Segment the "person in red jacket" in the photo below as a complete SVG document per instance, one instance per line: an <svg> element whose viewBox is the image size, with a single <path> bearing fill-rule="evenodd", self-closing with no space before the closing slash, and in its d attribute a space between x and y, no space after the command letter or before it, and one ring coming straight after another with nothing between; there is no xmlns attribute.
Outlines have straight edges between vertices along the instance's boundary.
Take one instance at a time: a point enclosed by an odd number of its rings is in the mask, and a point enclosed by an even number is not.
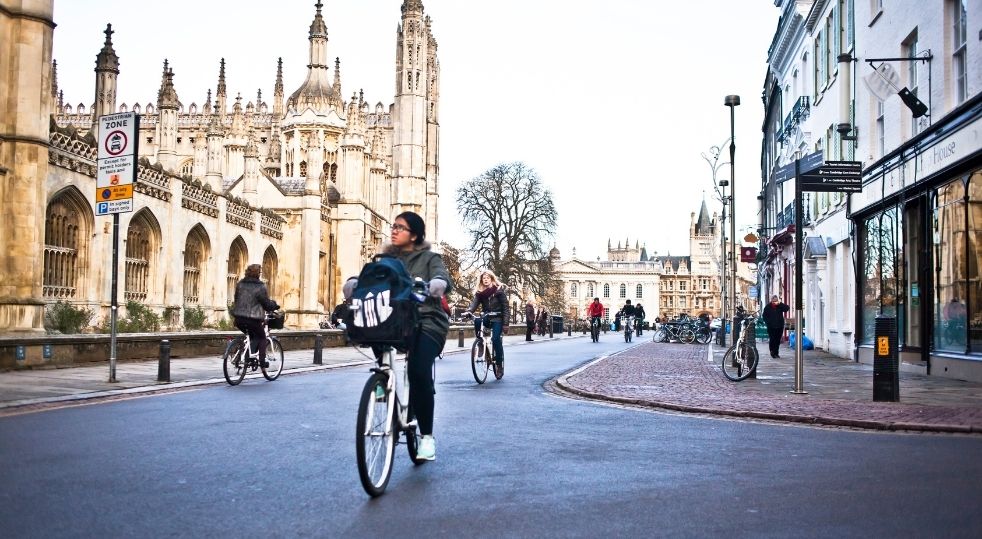
<svg viewBox="0 0 982 539"><path fill-rule="evenodd" d="M587 315L591 320L591 324L595 319L599 325L604 314L604 308L599 299L595 297L593 302L588 306Z"/></svg>

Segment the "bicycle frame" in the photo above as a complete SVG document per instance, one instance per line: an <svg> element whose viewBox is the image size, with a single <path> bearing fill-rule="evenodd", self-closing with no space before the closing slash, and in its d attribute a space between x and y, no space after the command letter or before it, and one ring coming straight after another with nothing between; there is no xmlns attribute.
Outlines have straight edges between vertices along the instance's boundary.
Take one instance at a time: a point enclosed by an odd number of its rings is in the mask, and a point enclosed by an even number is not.
<svg viewBox="0 0 982 539"><path fill-rule="evenodd" d="M393 347L385 347L376 358L376 367L369 370L382 374L386 377L386 395L395 395L396 407L388 406L388 413L386 425L392 426L393 414L398 410L397 420L399 429L406 429L409 423L408 412L409 414L408 398L409 386L407 362L408 362L408 355L401 360L396 358Z"/></svg>

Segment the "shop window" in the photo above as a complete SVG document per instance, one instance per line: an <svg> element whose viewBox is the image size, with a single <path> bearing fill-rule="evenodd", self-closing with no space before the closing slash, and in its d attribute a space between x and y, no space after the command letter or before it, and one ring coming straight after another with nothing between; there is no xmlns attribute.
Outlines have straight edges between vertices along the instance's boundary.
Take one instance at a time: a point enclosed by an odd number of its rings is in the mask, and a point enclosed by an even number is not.
<svg viewBox="0 0 982 539"><path fill-rule="evenodd" d="M965 192L965 185L960 178L939 188L934 195L934 205L933 226L935 285L934 348L941 351L965 352L967 345L967 334L966 323L968 311L966 304L966 274L968 237L966 233Z"/></svg>
<svg viewBox="0 0 982 539"><path fill-rule="evenodd" d="M903 287L903 245L901 239L902 226L898 210L894 207L867 219L863 228L863 272L860 276L863 289L862 322L862 344L869 344L873 343L876 315L899 316L898 324L901 329L905 326L903 309L899 307L902 299L898 293ZM904 336L900 335L900 342L904 343Z"/></svg>

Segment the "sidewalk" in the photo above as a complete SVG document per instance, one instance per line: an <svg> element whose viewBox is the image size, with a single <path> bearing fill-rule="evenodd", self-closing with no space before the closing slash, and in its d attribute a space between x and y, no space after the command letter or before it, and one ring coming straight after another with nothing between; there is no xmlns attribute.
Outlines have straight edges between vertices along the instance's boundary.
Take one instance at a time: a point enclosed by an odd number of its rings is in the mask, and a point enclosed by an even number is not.
<svg viewBox="0 0 982 539"><path fill-rule="evenodd" d="M41 407L76 401L169 391L186 387L226 383L223 374L221 357L174 358L170 362L170 382L157 382L158 360L117 362L115 383L108 383L109 363L65 368L36 369L0 372L0 415ZM322 365L313 365L313 349L284 351L284 374L318 371L356 365L366 365L372 361L370 351L348 346L322 349ZM457 332L452 330L444 349L444 355L469 352L473 340L471 332L465 332L464 347L460 347ZM505 346L525 345L524 335L504 336ZM564 333L555 335L553 340L583 337L575 332L570 338ZM247 374L246 379L262 378L261 372ZM549 336L535 338L537 342L550 342Z"/></svg>
<svg viewBox="0 0 982 539"><path fill-rule="evenodd" d="M592 363L558 378L555 383L562 389L586 397L680 411L813 424L874 429L969 433L982 434L982 384L900 372L900 402L873 402L873 368L817 350L805 351L803 372L805 395L791 394L794 384L793 351L783 346L780 359L761 358L757 378L732 383L722 375L719 366L723 351L706 346L646 342L641 345Z"/></svg>

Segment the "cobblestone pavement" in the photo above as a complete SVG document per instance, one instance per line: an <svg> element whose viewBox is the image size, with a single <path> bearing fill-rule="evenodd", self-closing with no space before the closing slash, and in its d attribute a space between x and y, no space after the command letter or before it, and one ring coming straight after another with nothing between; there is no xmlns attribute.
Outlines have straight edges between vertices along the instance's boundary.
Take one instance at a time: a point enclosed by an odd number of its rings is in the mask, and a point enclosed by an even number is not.
<svg viewBox="0 0 982 539"><path fill-rule="evenodd" d="M872 367L834 356L819 350L805 352L803 369L805 395L790 393L794 381L792 351L783 347L780 359L761 358L757 379L733 383L724 377L719 366L723 351L708 346L647 342L623 352L601 359L555 380L560 388L582 396L680 411L817 424L875 429L972 433L982 433L982 384L900 372L900 402L873 402Z"/></svg>
<svg viewBox="0 0 982 539"><path fill-rule="evenodd" d="M170 361L170 381L158 382L158 361L119 361L116 368L116 382L108 383L109 371L108 361L98 364L60 368L40 368L0 372L0 415L36 409L106 398L124 398L134 395L170 391L196 386L226 383L223 376L221 356L175 358ZM313 365L313 349L285 351L283 375L302 373L356 365L365 365L371 361L370 352L352 347L323 348L321 365ZM465 343L461 347L457 331L452 332L444 348L444 354L469 353L473 338L470 331L465 330ZM537 337L534 343L525 343L523 335L505 336L504 341L506 346L534 344L569 338L584 338L579 334L556 334L552 340L548 336ZM246 375L246 382L251 379L264 380L259 371Z"/></svg>

